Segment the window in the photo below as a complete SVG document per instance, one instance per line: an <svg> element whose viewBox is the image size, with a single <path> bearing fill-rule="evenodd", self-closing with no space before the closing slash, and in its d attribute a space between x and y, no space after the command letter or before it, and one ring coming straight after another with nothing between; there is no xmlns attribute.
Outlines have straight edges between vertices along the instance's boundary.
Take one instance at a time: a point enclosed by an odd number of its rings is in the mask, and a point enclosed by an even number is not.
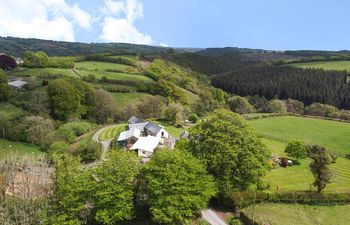
<svg viewBox="0 0 350 225"><path fill-rule="evenodd" d="M144 150L143 152L144 156L146 153Z"/></svg>
<svg viewBox="0 0 350 225"><path fill-rule="evenodd" d="M164 137L164 132L165 131L161 132L161 136Z"/></svg>

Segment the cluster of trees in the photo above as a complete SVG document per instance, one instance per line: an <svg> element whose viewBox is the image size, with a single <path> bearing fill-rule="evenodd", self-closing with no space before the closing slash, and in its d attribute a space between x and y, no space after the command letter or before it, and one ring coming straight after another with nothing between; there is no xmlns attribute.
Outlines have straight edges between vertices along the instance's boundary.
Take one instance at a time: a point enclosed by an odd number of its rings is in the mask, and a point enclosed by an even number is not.
<svg viewBox="0 0 350 225"><path fill-rule="evenodd" d="M94 169L82 169L78 158L65 154L54 155L55 174L53 182L53 196L47 199L47 209L41 209L41 214L45 215L43 222L50 224L123 224L131 220L151 217L154 222L171 225L188 223L193 218L197 216L201 209L206 207L210 199L216 195L217 191L213 177L207 174L206 170L199 160L193 157L190 153L179 150L160 150L145 167L141 165L137 156L133 152L118 150L113 150L110 154L108 160Z"/></svg>
<svg viewBox="0 0 350 225"><path fill-rule="evenodd" d="M231 72L221 75L215 76L212 81L213 85L231 93L243 96L252 95L258 95L270 99L276 98L283 99L291 98L301 101L307 105L317 102L333 105L339 108L350 108L350 85L347 84L348 73L343 71L325 71L321 69L306 69L284 66L258 65L253 66L246 66Z"/></svg>
<svg viewBox="0 0 350 225"><path fill-rule="evenodd" d="M296 158L298 164L300 159L304 159L308 157L313 161L310 164L310 169L315 179L313 185L317 190L318 194L325 188L328 183L331 183L334 176L330 169L330 164L335 163L337 156L333 154L323 147L318 145L310 146L306 146L301 142L295 141L291 142L286 146L285 151L286 154L291 157Z"/></svg>
<svg viewBox="0 0 350 225"><path fill-rule="evenodd" d="M23 56L24 66L30 68L44 68L48 67L61 68L74 68L74 58L72 57L49 57L45 52L39 51L38 52L26 51Z"/></svg>
<svg viewBox="0 0 350 225"><path fill-rule="evenodd" d="M314 116L331 118L345 120L350 120L350 110L340 110L333 106L325 104L317 103L313 103L309 106L305 106L303 102L293 99L289 98L286 100L273 99L269 101L264 97L256 96L249 96L245 97L237 96L230 97L227 102L229 109L240 114L246 114L255 112L264 113L290 113L302 115L307 115Z"/></svg>

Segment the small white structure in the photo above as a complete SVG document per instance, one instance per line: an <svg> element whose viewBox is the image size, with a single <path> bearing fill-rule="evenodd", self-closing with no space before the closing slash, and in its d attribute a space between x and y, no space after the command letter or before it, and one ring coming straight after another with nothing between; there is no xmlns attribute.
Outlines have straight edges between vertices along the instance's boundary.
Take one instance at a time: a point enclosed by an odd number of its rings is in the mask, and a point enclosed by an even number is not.
<svg viewBox="0 0 350 225"><path fill-rule="evenodd" d="M138 156L141 157L145 157L147 158L151 156L159 144L160 140L160 138L152 136L148 136L144 137L140 137L136 142L131 148L131 150L135 150L138 152Z"/></svg>
<svg viewBox="0 0 350 225"><path fill-rule="evenodd" d="M16 81L12 81L8 82L8 85L13 88L18 89L24 88L22 87L28 83L22 80L14 80Z"/></svg>

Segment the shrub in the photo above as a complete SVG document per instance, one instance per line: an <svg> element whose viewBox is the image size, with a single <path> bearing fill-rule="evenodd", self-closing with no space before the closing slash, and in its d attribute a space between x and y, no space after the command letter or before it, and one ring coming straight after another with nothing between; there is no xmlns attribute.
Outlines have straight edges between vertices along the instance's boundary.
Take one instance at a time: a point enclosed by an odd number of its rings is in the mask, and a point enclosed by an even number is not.
<svg viewBox="0 0 350 225"><path fill-rule="evenodd" d="M284 101L275 99L276 100L272 100L268 103L267 108L267 112L272 113L285 113L287 112L287 108L285 103Z"/></svg>
<svg viewBox="0 0 350 225"><path fill-rule="evenodd" d="M89 162L94 161L100 158L101 154L101 146L97 143L91 140L90 140L85 143L81 143L78 149L74 154L79 156L82 162L86 163Z"/></svg>
<svg viewBox="0 0 350 225"><path fill-rule="evenodd" d="M199 116L198 118L197 114L191 114L189 117L189 121L192 123L197 123L199 120Z"/></svg>
<svg viewBox="0 0 350 225"><path fill-rule="evenodd" d="M234 96L228 100L228 104L231 110L231 111L236 112L240 114L246 114L251 113L254 111L254 107L249 103L247 99L239 96Z"/></svg>

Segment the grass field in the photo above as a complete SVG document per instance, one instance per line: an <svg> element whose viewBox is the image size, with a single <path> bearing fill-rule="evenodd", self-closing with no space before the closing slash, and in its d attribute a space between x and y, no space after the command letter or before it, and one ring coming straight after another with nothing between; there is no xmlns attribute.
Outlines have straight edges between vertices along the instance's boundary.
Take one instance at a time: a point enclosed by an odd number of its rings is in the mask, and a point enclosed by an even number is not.
<svg viewBox="0 0 350 225"><path fill-rule="evenodd" d="M114 98L118 107L121 108L123 108L128 105L132 104L136 104L141 101L142 98L148 96L150 96L150 94L144 93L140 93L134 92L136 93L111 93L111 94Z"/></svg>
<svg viewBox="0 0 350 225"><path fill-rule="evenodd" d="M0 114L2 114L2 113L6 115L11 119L12 118L14 118L21 115L22 113L23 115L23 110L11 104L7 103L0 103Z"/></svg>
<svg viewBox="0 0 350 225"><path fill-rule="evenodd" d="M260 134L269 139L278 140L283 140L284 142L297 140L305 142L307 144L318 144L324 146L333 151L344 154L350 154L350 143L349 139L350 135L350 123L346 123L326 120L300 117L286 116L282 116L280 117L266 118L250 121L249 122L255 129Z"/></svg>
<svg viewBox="0 0 350 225"><path fill-rule="evenodd" d="M28 154L38 154L40 151L39 147L37 146L24 143L14 142L9 141L1 139L0 140L0 160L6 157L6 155L11 154L9 153Z"/></svg>
<svg viewBox="0 0 350 225"><path fill-rule="evenodd" d="M95 71L100 70L98 71L112 70L116 70L126 72L137 72L138 70L134 67L126 65L119 64L106 62L87 61L82 61L84 62L79 62L75 63L75 69L80 70Z"/></svg>
<svg viewBox="0 0 350 225"><path fill-rule="evenodd" d="M281 168L273 169L268 172L264 179L265 182L270 184L271 191L287 191L306 190L310 190L311 185L314 180L311 172L309 168L310 159L300 160L301 165L295 165L291 167L285 168L279 167ZM331 168L336 176L333 183L328 185L325 190L327 192L337 191L338 192L350 192L350 160L346 159L342 157L339 157L335 164L331 164ZM284 151L286 143L281 142L264 138L263 137L262 142L271 150L272 154L285 155Z"/></svg>
<svg viewBox="0 0 350 225"><path fill-rule="evenodd" d="M198 95L191 92L185 89L178 87L182 90L180 91L183 91L186 97L189 104L191 105L195 105L199 103L200 99L200 97Z"/></svg>
<svg viewBox="0 0 350 225"><path fill-rule="evenodd" d="M293 66L304 68L321 68L327 70L345 70L350 71L350 61L322 61L320 62L316 62L300 63L290 64Z"/></svg>
<svg viewBox="0 0 350 225"><path fill-rule="evenodd" d="M123 131L125 130L125 128L126 124L119 124L110 127L104 130L99 137L99 140L103 141L106 140L113 138Z"/></svg>
<svg viewBox="0 0 350 225"><path fill-rule="evenodd" d="M73 77L79 77L70 69L51 68L28 68L23 70L15 71L12 72L8 75L19 76L39 76L43 75L48 76L59 75Z"/></svg>
<svg viewBox="0 0 350 225"><path fill-rule="evenodd" d="M308 205L288 204L260 204L255 206L254 213L256 221L261 224L278 225L344 225L348 225L350 220L350 205L328 206L312 206ZM253 212L253 206L243 209L244 212L252 218Z"/></svg>
<svg viewBox="0 0 350 225"><path fill-rule="evenodd" d="M95 76L95 78L100 79L103 77L114 80L137 81L149 82L153 82L153 80L141 74L131 74L127 73L111 72L100 70L94 71L78 70L78 72L81 76L85 76L90 75L90 74Z"/></svg>

